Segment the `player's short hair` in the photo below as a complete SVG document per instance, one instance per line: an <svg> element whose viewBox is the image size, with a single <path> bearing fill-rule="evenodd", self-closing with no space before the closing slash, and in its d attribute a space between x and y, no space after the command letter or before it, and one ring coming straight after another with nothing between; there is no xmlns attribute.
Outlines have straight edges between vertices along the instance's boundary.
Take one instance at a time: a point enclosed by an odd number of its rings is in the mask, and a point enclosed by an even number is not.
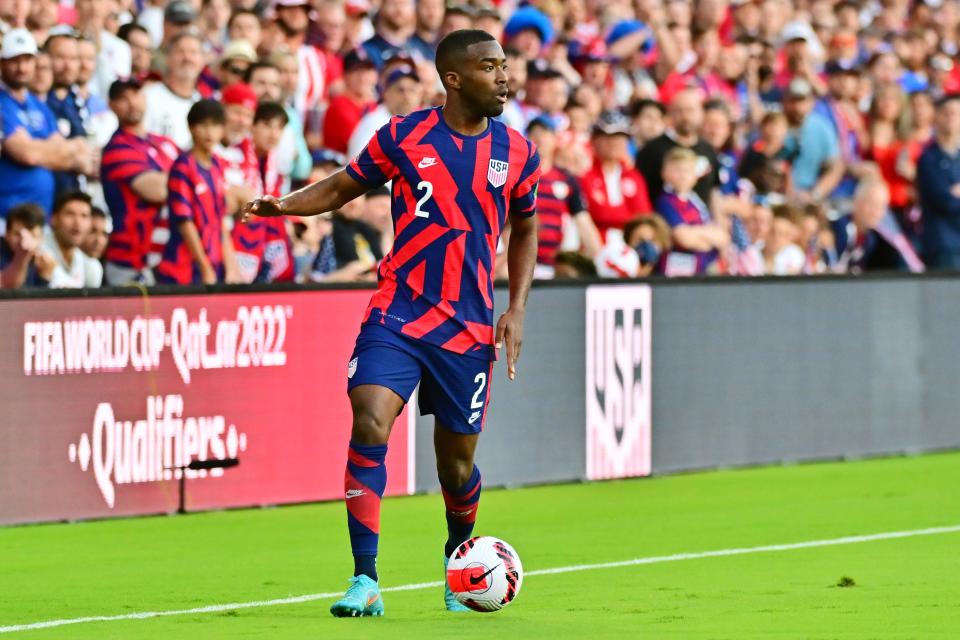
<svg viewBox="0 0 960 640"><path fill-rule="evenodd" d="M72 191L61 194L55 201L52 211L53 215L55 215L61 211L66 205L72 202L83 202L91 206L92 210L92 199L90 195L80 191Z"/></svg>
<svg viewBox="0 0 960 640"><path fill-rule="evenodd" d="M283 105L277 102L269 101L265 101L258 104L254 117L254 123L263 122L268 122L274 120L280 120L285 128L289 121L289 117Z"/></svg>
<svg viewBox="0 0 960 640"><path fill-rule="evenodd" d="M12 207L7 214L7 218L8 228L15 222L19 222L25 229L32 230L45 224L45 215L43 210L37 203L25 203Z"/></svg>
<svg viewBox="0 0 960 640"><path fill-rule="evenodd" d="M463 66L467 48L474 44L491 41L496 42L495 37L485 31L477 29L463 29L450 32L438 44L436 54L436 67L442 81L446 72L457 71Z"/></svg>
<svg viewBox="0 0 960 640"><path fill-rule="evenodd" d="M210 122L221 125L225 123L225 111L223 106L220 102L210 99L204 99L195 103L190 109L187 116L187 122L189 127L193 127L208 122Z"/></svg>

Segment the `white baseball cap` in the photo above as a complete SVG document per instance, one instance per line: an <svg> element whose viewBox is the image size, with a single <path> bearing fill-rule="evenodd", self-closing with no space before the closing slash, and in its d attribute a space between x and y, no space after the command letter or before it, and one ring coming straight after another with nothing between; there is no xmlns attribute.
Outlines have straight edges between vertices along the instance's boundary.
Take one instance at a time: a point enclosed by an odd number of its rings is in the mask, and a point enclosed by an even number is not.
<svg viewBox="0 0 960 640"><path fill-rule="evenodd" d="M3 37L2 46L0 49L0 57L4 60L15 58L19 56L26 55L36 56L38 53L38 48L35 40L30 31L20 28L9 30Z"/></svg>

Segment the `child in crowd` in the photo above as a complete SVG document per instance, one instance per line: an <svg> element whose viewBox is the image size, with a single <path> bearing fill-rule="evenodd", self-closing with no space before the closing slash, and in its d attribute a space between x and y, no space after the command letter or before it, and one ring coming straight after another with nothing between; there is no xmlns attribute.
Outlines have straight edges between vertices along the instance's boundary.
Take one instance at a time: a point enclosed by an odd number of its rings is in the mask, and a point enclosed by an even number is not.
<svg viewBox="0 0 960 640"><path fill-rule="evenodd" d="M663 266L664 273L668 276L685 276L706 274L719 256L718 252L729 244L730 236L726 228L713 219L706 205L693 190L698 180L698 156L693 150L678 146L665 155L662 173L665 192L657 199L654 207L672 229L671 234L674 247L666 256Z"/></svg>
<svg viewBox="0 0 960 640"><path fill-rule="evenodd" d="M0 238L0 289L12 289L22 287L47 287L57 266L55 259L43 248L43 238L45 215L39 204L27 203L12 207L7 214L7 226L4 236Z"/></svg>
<svg viewBox="0 0 960 640"><path fill-rule="evenodd" d="M787 205L779 205L773 208L773 219L770 233L764 244L763 255L766 267L766 273L772 275L798 275L804 272L806 261L806 254L799 244L801 237L801 229L803 214L800 209Z"/></svg>
<svg viewBox="0 0 960 640"><path fill-rule="evenodd" d="M155 271L157 282L163 284L214 284L218 282L235 282L239 280L231 238L225 219L230 208L224 181L223 163L214 152L224 133L225 114L223 106L215 100L201 100L193 105L188 114L188 124L194 147L179 156L172 166L168 183L168 204L170 219L170 238L164 249L163 256Z"/></svg>
<svg viewBox="0 0 960 640"><path fill-rule="evenodd" d="M645 277L660 271L662 257L666 255L672 248L670 227L662 217L656 214L637 216L626 223L623 230L625 243L634 249L638 255L640 262L640 277Z"/></svg>

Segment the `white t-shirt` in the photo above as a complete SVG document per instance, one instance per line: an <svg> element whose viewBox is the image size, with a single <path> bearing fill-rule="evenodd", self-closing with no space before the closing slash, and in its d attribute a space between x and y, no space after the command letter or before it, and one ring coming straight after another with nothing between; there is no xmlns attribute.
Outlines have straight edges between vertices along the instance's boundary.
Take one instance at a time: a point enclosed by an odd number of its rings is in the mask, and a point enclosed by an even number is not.
<svg viewBox="0 0 960 640"><path fill-rule="evenodd" d="M68 265L64 256L52 232L48 231L45 235L45 248L55 259L57 263L48 285L52 288L96 288L101 286L103 278L103 268L99 261L87 255L78 248L73 250L72 262Z"/></svg>
<svg viewBox="0 0 960 640"><path fill-rule="evenodd" d="M90 84L90 90L105 99L108 95L110 85L119 78L130 77L132 60L130 48L126 42L109 32L104 30L100 35L100 50L97 57L97 66L92 80Z"/></svg>
<svg viewBox="0 0 960 640"><path fill-rule="evenodd" d="M348 149L347 160L352 161L364 148L379 128L389 123L392 116L384 104L380 104L378 107L361 118L350 138L348 144Z"/></svg>
<svg viewBox="0 0 960 640"><path fill-rule="evenodd" d="M164 7L150 5L145 7L138 15L137 22L146 29L150 38L150 45L153 50L159 48L163 37Z"/></svg>
<svg viewBox="0 0 960 640"><path fill-rule="evenodd" d="M154 82L147 85L144 89L146 101L146 111L143 119L147 132L170 137L182 151L192 147L192 141L187 122L187 115L191 107L195 102L200 100L201 96L195 91L191 98L184 98L175 94L162 82Z"/></svg>

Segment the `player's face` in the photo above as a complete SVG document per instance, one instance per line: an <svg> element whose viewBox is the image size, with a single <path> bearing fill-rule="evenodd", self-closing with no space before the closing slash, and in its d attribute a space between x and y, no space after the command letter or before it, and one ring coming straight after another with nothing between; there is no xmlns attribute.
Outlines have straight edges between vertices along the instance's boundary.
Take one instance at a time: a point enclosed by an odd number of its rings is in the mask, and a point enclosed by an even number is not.
<svg viewBox="0 0 960 640"><path fill-rule="evenodd" d="M461 92L466 103L472 105L479 110L480 116L493 117L502 114L508 95L506 58L499 43L495 41L487 41L468 46L464 68L460 71L461 83Z"/></svg>
<svg viewBox="0 0 960 640"><path fill-rule="evenodd" d="M90 204L79 200L67 202L52 218L51 225L58 240L63 246L78 247L90 232L92 227L92 216Z"/></svg>

